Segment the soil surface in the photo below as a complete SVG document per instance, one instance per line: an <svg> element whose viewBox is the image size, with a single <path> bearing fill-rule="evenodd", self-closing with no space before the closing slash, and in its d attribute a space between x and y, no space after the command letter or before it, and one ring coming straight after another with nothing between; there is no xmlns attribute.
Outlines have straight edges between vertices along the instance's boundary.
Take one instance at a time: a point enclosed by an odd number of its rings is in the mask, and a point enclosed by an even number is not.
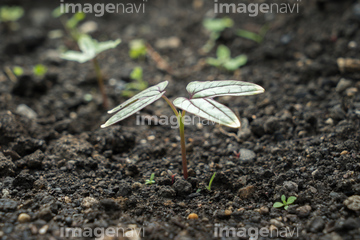
<svg viewBox="0 0 360 240"><path fill-rule="evenodd" d="M185 88L190 81L233 79L256 83L264 87L266 93L247 97L223 97L216 99L231 108L241 119L242 127L238 129L196 123L185 128L189 177L183 180L178 130L169 125L163 126L154 123L142 126L136 125L136 120L144 116L172 116L171 109L162 98L139 113L109 128L99 129L109 116L104 109L91 63L80 64L59 59L58 54L63 48L77 50L76 44L66 35L56 38L56 29L63 29L59 20L51 17L51 11L60 5L58 1L11 1L1 3L24 6L25 14L18 22L19 30L11 31L2 23L0 46L0 239L64 239L64 228L97 229L98 233L107 228L122 228L126 233L113 238L109 232L103 239L269 239L271 231L273 238L306 239L360 239L360 95L359 68L338 69L337 58L359 58L360 40L360 3L355 1L299 1L299 13L258 14L255 18L243 13L227 14L213 14L213 1L195 0L191 1L155 0L131 2L146 5L145 12L137 14L107 14L99 18L89 13L83 23L95 22L98 28L90 34L99 41L123 39L118 48L99 54L99 60L105 78L110 107L114 107L127 99L120 94L125 83L131 81L129 75L134 66L143 67L145 81L153 85L165 80L169 81L166 94L169 99L187 95ZM227 72L204 64L206 57L215 57L216 45L207 55L199 51L210 37L202 24L203 18L228 16L234 20L234 27L225 30L216 42L230 48L233 57L243 54L248 56L247 64L234 72ZM162 71L152 57L148 56L142 60L132 60L128 54L128 42L139 37L151 45L170 67ZM238 28L256 32L266 23L270 27L261 44L235 35ZM281 195L298 197L287 209L273 207L273 203L281 201ZM34 76L32 66L41 63L49 69L44 77ZM15 66L21 66L24 70L22 77L14 77L8 72ZM151 185L144 184L153 172L155 183ZM216 175L209 192L206 187L215 171ZM92 239L89 234L83 233L78 239ZM141 231L141 237L136 236L135 231Z"/></svg>

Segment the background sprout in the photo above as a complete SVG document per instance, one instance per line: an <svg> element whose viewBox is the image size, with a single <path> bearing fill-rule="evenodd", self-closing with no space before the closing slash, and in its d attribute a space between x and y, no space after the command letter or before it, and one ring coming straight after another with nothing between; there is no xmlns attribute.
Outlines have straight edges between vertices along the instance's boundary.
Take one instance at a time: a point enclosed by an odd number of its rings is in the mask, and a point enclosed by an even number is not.
<svg viewBox="0 0 360 240"><path fill-rule="evenodd" d="M242 29L238 29L236 33L238 36L254 41L258 43L260 43L263 41L266 34L269 28L269 26L270 25L266 24L262 26L259 32L260 33L256 33Z"/></svg>
<svg viewBox="0 0 360 240"><path fill-rule="evenodd" d="M96 56L100 53L109 49L115 48L122 41L119 39L112 41L98 42L97 40L93 39L88 35L83 34L79 39L78 44L81 52L73 51L69 51L62 54L61 58L71 61L76 61L82 63L92 60L95 71L97 76L98 84L100 90L102 95L103 101L103 106L106 110L108 107L107 98L103 81L103 77L101 71L100 66L97 60Z"/></svg>
<svg viewBox="0 0 360 240"><path fill-rule="evenodd" d="M61 8L59 5L59 7L53 10L52 15L55 18L60 18L60 20L64 28L69 35L76 41L78 41L81 35L81 34L77 28L78 24L83 20L86 18L86 14L82 12L78 12L76 13L69 19L65 16L63 12L61 12Z"/></svg>
<svg viewBox="0 0 360 240"><path fill-rule="evenodd" d="M19 27L19 25L15 22L22 17L24 13L24 9L22 7L16 6L4 6L0 8L0 23L4 23L5 29L8 30L17 30Z"/></svg>
<svg viewBox="0 0 360 240"><path fill-rule="evenodd" d="M150 177L150 179L145 180L145 184L147 185L151 185L155 183L154 177L155 179L155 175L153 172Z"/></svg>
<svg viewBox="0 0 360 240"><path fill-rule="evenodd" d="M143 80L143 71L141 67L135 67L131 73L130 74L130 78L135 81L128 83L127 83L125 88L122 92L122 96L126 97L130 97L136 95L134 94L145 89L148 87L148 83L147 82Z"/></svg>
<svg viewBox="0 0 360 240"><path fill-rule="evenodd" d="M129 51L129 56L133 59L141 59L145 58L147 51L146 44L145 46L145 41L142 39L137 39L130 41L129 46L130 50Z"/></svg>
<svg viewBox="0 0 360 240"><path fill-rule="evenodd" d="M42 77L47 73L48 69L47 67L41 64L38 64L33 67L33 72L36 76L41 77Z"/></svg>
<svg viewBox="0 0 360 240"><path fill-rule="evenodd" d="M215 171L211 178L209 182L209 185L207 186L206 187L207 190L210 191L211 191L211 187L212 183L215 178L216 173Z"/></svg>
<svg viewBox="0 0 360 240"><path fill-rule="evenodd" d="M284 207L285 210L287 210L289 206L290 205L294 203L294 202L297 198L293 196L290 196L286 201L286 197L287 196L283 195L281 197L282 202L275 202L273 205L274 208L279 208Z"/></svg>
<svg viewBox="0 0 360 240"><path fill-rule="evenodd" d="M191 98L178 97L172 103L165 95L165 89L168 84L168 81L164 81L137 94L123 103L107 112L110 114L117 113L101 126L103 128L110 126L134 114L162 97L169 105L177 117L181 142L182 162L184 177L186 179L188 178L185 142L184 123L184 119L186 112L188 112L203 118L229 127L236 128L240 128L240 122L236 115L228 107L213 100L214 97L227 96L239 96L252 95L264 92L264 89L256 84L233 80L224 80L220 81L207 81L203 82L195 81L188 84L186 88ZM176 107L183 110L182 112L177 110Z"/></svg>
<svg viewBox="0 0 360 240"><path fill-rule="evenodd" d="M208 18L204 19L203 24L203 25L210 33L210 37L206 44L202 47L202 52L207 53L211 51L215 44L215 41L220 37L220 33L226 29L232 27L234 23L233 20L227 17L222 18L218 19Z"/></svg>
<svg viewBox="0 0 360 240"><path fill-rule="evenodd" d="M238 56L234 58L231 58L231 53L229 49L224 45L220 45L217 49L216 56L217 54L217 58L212 58L210 57L206 59L206 63L213 66L220 68L226 69L228 71L234 71L247 63L247 56L243 54Z"/></svg>
<svg viewBox="0 0 360 240"><path fill-rule="evenodd" d="M20 77L22 74L23 76L24 71L22 67L18 66L14 66L16 67L13 67L13 74L14 72L15 76Z"/></svg>

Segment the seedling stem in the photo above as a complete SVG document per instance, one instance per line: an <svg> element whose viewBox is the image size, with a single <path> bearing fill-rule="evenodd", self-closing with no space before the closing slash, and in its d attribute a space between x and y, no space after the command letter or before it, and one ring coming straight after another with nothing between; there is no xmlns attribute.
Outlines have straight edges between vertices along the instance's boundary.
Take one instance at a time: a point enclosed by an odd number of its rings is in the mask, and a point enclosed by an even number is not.
<svg viewBox="0 0 360 240"><path fill-rule="evenodd" d="M108 109L108 102L103 81L103 77L102 75L100 66L96 57L94 57L92 61L93 61L93 63L97 78L98 82L98 84L101 94L102 94L103 104L104 109Z"/></svg>

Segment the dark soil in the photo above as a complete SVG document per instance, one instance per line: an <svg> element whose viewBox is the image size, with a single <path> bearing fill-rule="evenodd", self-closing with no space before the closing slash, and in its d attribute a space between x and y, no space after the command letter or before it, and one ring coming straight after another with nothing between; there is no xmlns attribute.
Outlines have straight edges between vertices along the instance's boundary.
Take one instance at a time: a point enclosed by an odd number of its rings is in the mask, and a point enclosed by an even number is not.
<svg viewBox="0 0 360 240"><path fill-rule="evenodd" d="M50 13L59 3L59 1L2 1L2 4L19 4L25 8L25 16L19 20L20 30L8 31L2 24L0 44L0 198L0 239L60 239L64 227L98 228L117 227L142 229L143 239L217 239L218 229L225 227L243 229L264 228L270 230L286 228L296 229L299 239L360 239L360 202L352 202L360 192L360 95L359 72L341 72L337 65L337 58L360 58L360 3L355 1L300 1L298 14L278 14L250 17L246 14L226 14L236 22L234 27L223 32L217 43L228 45L233 56L247 54L249 62L233 74L202 64L206 56L215 56L216 47L207 55L198 52L209 38L201 23L206 15L211 16L213 1L177 1L149 0L146 4L146 12L139 14L108 14L98 18L89 13L85 21L97 21L98 29L92 35L95 39L104 40L121 38L122 42L117 48L101 54L99 60L106 77L106 88L112 108L127 99L121 97L120 80L129 82L129 73L136 65L144 69L144 78L151 86L168 79L167 97L187 96L185 88L190 81L203 80L237 79L258 84L267 89L264 94L247 97L224 97L217 99L232 109L241 117L242 128L238 130L217 126L186 125L188 167L190 176L187 181L183 180L178 130L168 126L136 126L134 116L114 126L101 130L99 126L109 118L104 109L91 63L68 62L57 57L57 50L65 47L76 50L75 44L65 37L53 39L48 36L50 31L62 28L59 20L51 17ZM143 37L168 63L173 71L159 70L151 57L134 62L128 55L128 41ZM234 29L241 28L256 32L267 22L270 28L261 44L237 36ZM141 111L141 115L171 115L172 111L162 99ZM282 195L298 197L287 210L271 207ZM20 78L11 80L4 69L22 65L26 73ZM156 41L170 37L177 37L182 44L173 48L162 48ZM46 65L50 71L42 78L32 75L31 68L38 63ZM143 183L155 172L155 184L149 186ZM205 188L214 172L216 176L210 192ZM199 219L187 219L191 213L196 213ZM85 94L92 94L92 100L85 100ZM230 235L229 239L249 239ZM28 113L31 108L36 114Z"/></svg>

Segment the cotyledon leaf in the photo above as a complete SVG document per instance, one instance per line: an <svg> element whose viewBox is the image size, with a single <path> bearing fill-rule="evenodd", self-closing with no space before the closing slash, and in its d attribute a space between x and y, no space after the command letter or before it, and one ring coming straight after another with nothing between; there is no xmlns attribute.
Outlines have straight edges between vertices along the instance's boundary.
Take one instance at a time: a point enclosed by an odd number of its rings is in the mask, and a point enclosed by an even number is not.
<svg viewBox="0 0 360 240"><path fill-rule="evenodd" d="M168 81L164 81L145 90L137 94L120 105L109 111L108 112L109 114L118 112L113 116L105 123L100 128L104 128L116 123L128 117L144 108L152 103L162 97L165 92L164 90L168 84Z"/></svg>
<svg viewBox="0 0 360 240"><path fill-rule="evenodd" d="M232 110L225 106L210 98L205 98L189 99L182 97L174 99L173 103L175 106L188 112L208 120L230 127L235 128L240 128L240 122L235 114Z"/></svg>
<svg viewBox="0 0 360 240"><path fill-rule="evenodd" d="M253 95L258 94L264 92L264 88L256 84L241 81L233 80L225 80L221 81L196 81L192 82L187 85L186 89L189 93L192 99L199 98L211 98L221 96L240 96Z"/></svg>

